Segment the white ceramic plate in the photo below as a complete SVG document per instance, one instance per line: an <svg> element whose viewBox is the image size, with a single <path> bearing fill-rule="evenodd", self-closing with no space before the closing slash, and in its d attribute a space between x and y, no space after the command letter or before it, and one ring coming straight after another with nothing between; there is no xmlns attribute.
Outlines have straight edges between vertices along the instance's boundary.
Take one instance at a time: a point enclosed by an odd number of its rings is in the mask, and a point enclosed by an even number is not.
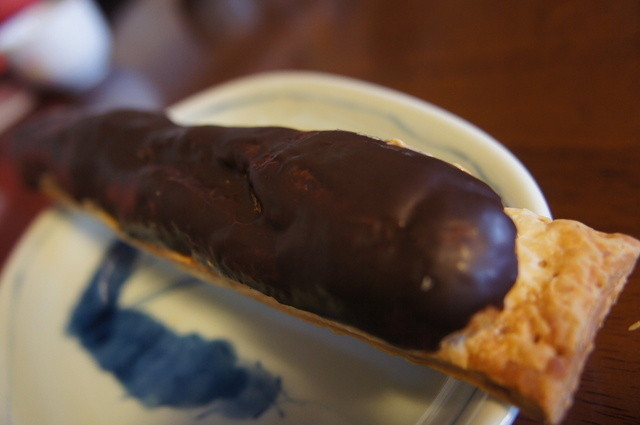
<svg viewBox="0 0 640 425"><path fill-rule="evenodd" d="M112 366L99 367L98 360L112 360L120 356L83 347L67 330L71 320L97 271L105 271L107 251L115 244L112 233L88 217L55 208L42 214L29 230L6 265L0 284L0 425L79 424L366 424L508 425L513 421L518 411L467 384L378 351L361 342L300 321L228 291L194 281L164 262L141 254L127 275L120 298L110 317L129 318L122 329L130 344L143 346L149 327L164 331L171 351L191 341L194 352L177 352L167 363L166 352L156 353L163 359L134 363L140 368L123 371ZM185 123L214 123L230 125L284 125L307 129L343 128L385 138L398 137L414 148L457 162L492 185L510 205L525 207L544 215L550 215L542 194L523 166L499 144L478 129L444 111L416 99L369 84L327 75L289 72L260 75L231 82L188 99L169 110L175 120ZM187 408L171 406L179 399L190 398L197 378L207 379L208 370L193 370L195 359L212 341L224 341L235 350L238 366L252 379L244 389L225 398L206 397ZM164 399L157 394L180 367L190 369L189 385L178 392L179 384L174 383ZM160 370L145 377L147 370Z"/></svg>

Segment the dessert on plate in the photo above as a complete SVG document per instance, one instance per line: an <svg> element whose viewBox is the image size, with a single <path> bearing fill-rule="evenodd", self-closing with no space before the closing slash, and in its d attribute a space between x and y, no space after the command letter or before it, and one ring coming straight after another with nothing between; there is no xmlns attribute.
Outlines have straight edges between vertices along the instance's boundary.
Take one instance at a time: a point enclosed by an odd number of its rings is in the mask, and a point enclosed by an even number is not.
<svg viewBox="0 0 640 425"><path fill-rule="evenodd" d="M179 126L159 113L122 110L70 120L52 120L34 132L25 132L16 145L16 157L25 181L62 203L97 216L133 245L168 259L198 277L230 288L298 317L366 341L383 350L438 369L472 383L552 423L559 422L570 405L596 333L627 280L640 253L640 242L623 234L604 234L572 220L551 220L523 209L507 207L489 186L458 167L409 148L396 141L385 141L346 131L305 131L280 127Z"/></svg>

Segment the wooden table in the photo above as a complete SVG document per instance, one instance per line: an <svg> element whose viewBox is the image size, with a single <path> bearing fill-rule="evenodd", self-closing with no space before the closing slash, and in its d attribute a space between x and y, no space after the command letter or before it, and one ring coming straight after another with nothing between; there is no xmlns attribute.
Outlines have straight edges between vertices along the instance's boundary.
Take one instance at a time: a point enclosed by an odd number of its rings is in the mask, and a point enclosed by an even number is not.
<svg viewBox="0 0 640 425"><path fill-rule="evenodd" d="M267 70L298 69L332 72L374 82L417 96L460 115L494 136L514 152L537 179L556 217L576 219L603 231L624 232L640 238L640 2L634 0L599 1L591 0L502 2L493 0L432 2L428 1L337 0L333 1L218 1L216 9L198 1L179 2L167 0L159 2L129 2L110 15L114 31L114 74L137 86L135 99L120 96L116 102L143 102L163 106L199 90L234 77ZM640 424L640 331L630 331L629 326L640 319L640 273L635 272L596 340L597 348L589 360L576 401L563 424ZM4 258L26 224L43 205L41 200L20 190L4 155L0 170L4 207L0 209L0 258ZM87 105L106 102L114 76L99 89L72 102ZM515 423L521 425L538 423L522 416Z"/></svg>

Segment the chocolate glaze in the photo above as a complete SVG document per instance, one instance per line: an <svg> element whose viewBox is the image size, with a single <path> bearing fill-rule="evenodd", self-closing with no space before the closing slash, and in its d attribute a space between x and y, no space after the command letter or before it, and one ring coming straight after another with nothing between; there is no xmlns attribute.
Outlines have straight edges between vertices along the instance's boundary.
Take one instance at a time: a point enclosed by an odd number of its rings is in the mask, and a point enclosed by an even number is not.
<svg viewBox="0 0 640 425"><path fill-rule="evenodd" d="M516 277L515 226L505 213L499 196L487 185L450 164L402 147L345 131L300 131L279 127L231 128L215 126L179 127L158 113L118 111L77 120L74 124L20 140L19 155L25 180L36 186L44 173L51 175L62 188L78 201L89 199L119 220L126 233L187 255L286 304L356 327L401 347L433 350L444 336L464 326L472 314L489 305L499 306Z"/></svg>

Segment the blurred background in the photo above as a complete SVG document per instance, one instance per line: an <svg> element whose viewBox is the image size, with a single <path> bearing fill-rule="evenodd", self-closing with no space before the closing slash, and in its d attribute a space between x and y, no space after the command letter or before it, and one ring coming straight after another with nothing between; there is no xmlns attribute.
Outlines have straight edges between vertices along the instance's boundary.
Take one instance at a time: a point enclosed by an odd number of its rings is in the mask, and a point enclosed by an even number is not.
<svg viewBox="0 0 640 425"><path fill-rule="evenodd" d="M263 71L291 69L336 73L391 87L445 108L482 128L513 151L538 180L555 216L575 218L603 231L618 231L640 236L638 209L640 199L640 2L636 0L525 0L514 2L491 0L417 1L347 0L0 0L0 235L2 235L1 262L33 215L47 203L36 195L25 193L17 182L6 153L6 134L13 125L29 116L56 108L105 109L124 106L159 110L191 94L227 80ZM626 291L598 343L606 348L592 357L577 403L565 423L636 424L640 413L640 365L637 350L609 355L606 347L627 345L626 326L639 318L640 292L636 278L634 290ZM536 422L520 417L519 424Z"/></svg>

